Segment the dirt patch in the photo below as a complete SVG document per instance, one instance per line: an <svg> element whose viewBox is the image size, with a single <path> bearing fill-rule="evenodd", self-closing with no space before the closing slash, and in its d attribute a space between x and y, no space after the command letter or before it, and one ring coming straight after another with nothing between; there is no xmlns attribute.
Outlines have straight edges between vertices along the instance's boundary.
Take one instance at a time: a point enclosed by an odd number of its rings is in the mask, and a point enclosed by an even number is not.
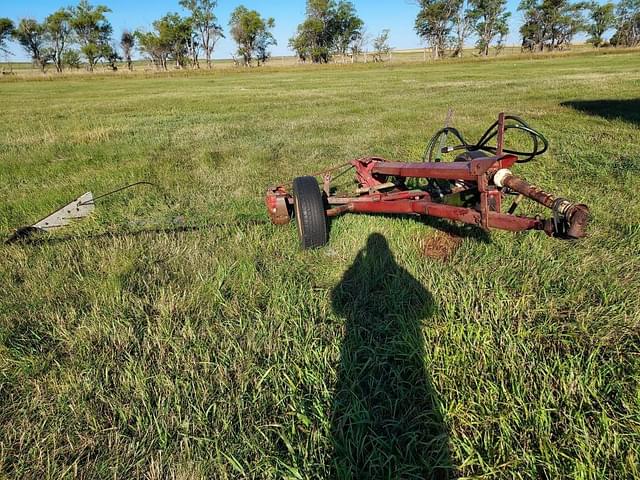
<svg viewBox="0 0 640 480"><path fill-rule="evenodd" d="M462 243L462 237L446 232L438 232L434 235L432 235L421 241L421 251L425 257L446 261L455 253Z"/></svg>

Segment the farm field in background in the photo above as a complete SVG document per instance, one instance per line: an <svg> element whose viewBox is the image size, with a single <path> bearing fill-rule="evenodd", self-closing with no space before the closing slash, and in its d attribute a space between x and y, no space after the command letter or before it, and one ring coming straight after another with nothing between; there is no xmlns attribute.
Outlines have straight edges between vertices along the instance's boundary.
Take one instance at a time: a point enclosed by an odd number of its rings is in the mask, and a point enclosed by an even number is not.
<svg viewBox="0 0 640 480"><path fill-rule="evenodd" d="M568 49L563 51L527 53L522 51L520 46L505 46L498 54L493 48L489 54L499 59L537 59L551 57L562 57L586 54L618 54L622 52L629 52L638 51L638 48L607 48L595 49L592 45L583 43L575 43ZM63 71L65 76L106 74L111 75L127 75L145 73L167 73L156 68L148 60L138 59L133 62L134 68L133 72L128 71L125 63L118 62L118 72L114 72L107 64L98 65L95 72L89 72L85 68L71 69L67 68ZM51 64L44 75L29 62L21 61L9 62L0 62L0 71L6 75L13 74L21 78L26 76L40 78L59 77L54 68ZM384 64L389 64L423 62L432 63L429 49L398 49L392 51L391 56L384 56ZM313 67L314 63L300 63L296 56L274 56L267 62L266 67L274 68L289 67ZM476 48L465 48L462 59L447 57L440 59L437 63L448 62L487 61L484 57L479 56ZM213 60L213 69L243 68L236 66L231 58ZM351 64L351 58L336 56L330 65L342 66ZM203 63L202 68L195 71L189 68L178 70L170 65L168 71L175 73L189 72L196 73L208 71ZM355 59L355 64L372 63L372 53L368 52L366 56L362 54Z"/></svg>
<svg viewBox="0 0 640 480"><path fill-rule="evenodd" d="M4 236L91 189L96 195L142 179L162 186L128 191L100 202L91 218L36 244L0 245L0 478L328 478L640 478L640 202L640 55L634 51L607 55L585 54L536 59L515 57L484 61L251 69L150 76L72 76L45 81L0 79L0 234ZM430 134L442 126L449 107L455 110L454 124L470 139L476 139L502 110L522 116L550 139L550 153L513 170L548 190L588 204L594 217L587 240L563 243L539 233L490 232L408 217L346 216L332 221L329 246L315 251L300 251L294 224L282 228L267 224L262 197L266 186L364 155L419 161ZM446 261L424 257L424 246L452 232L464 240Z"/></svg>

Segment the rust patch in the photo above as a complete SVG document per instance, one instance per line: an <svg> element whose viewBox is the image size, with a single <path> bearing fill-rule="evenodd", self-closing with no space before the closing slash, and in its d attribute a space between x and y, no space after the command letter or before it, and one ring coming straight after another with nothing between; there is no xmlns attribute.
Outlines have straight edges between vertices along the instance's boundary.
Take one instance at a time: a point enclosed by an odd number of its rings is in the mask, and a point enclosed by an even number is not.
<svg viewBox="0 0 640 480"><path fill-rule="evenodd" d="M428 237L421 242L421 248L422 254L426 257L444 261L448 260L457 250L461 245L463 241L462 237L446 232L439 231L434 235Z"/></svg>

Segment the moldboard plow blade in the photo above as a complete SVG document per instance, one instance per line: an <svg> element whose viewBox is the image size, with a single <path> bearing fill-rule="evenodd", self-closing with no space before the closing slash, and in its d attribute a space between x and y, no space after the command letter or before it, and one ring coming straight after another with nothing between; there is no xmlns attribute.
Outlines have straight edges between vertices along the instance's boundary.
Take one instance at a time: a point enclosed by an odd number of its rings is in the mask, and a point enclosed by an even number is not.
<svg viewBox="0 0 640 480"><path fill-rule="evenodd" d="M93 212L95 208L94 198L91 192L86 193L43 218L37 222L31 225L18 228L11 236L7 238L6 243L11 243L25 238L35 233L42 232L49 232L66 226L75 221L85 218Z"/></svg>

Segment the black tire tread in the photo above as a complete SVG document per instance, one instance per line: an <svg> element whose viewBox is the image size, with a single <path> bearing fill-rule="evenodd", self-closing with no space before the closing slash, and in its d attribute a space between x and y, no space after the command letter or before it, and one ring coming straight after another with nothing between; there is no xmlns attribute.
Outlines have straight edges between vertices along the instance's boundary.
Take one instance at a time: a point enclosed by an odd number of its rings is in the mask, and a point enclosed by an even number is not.
<svg viewBox="0 0 640 480"><path fill-rule="evenodd" d="M317 248L325 245L328 241L328 235L326 214L323 200L317 180L311 176L305 176L303 177L297 177L293 182L293 187L296 222L298 222L298 231L302 248L304 249Z"/></svg>

